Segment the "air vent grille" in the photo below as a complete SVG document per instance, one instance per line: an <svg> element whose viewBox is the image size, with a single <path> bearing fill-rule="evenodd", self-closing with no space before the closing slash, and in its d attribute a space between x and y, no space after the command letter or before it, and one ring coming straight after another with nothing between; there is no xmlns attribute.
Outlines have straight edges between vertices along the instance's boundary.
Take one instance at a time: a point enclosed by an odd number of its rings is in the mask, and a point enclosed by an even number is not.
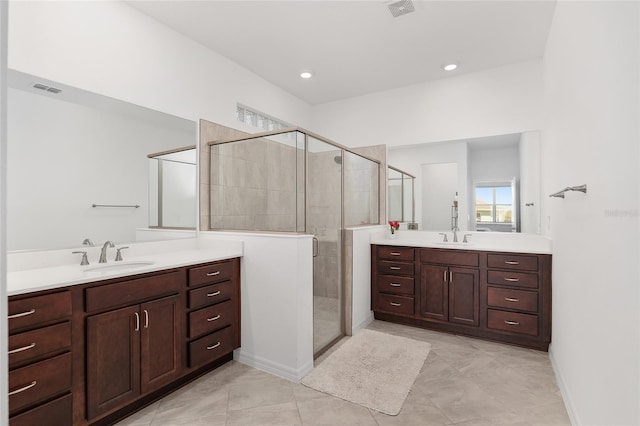
<svg viewBox="0 0 640 426"><path fill-rule="evenodd" d="M387 5L391 14L395 18L414 12L415 8L411 0L400 0L390 3Z"/></svg>
<svg viewBox="0 0 640 426"><path fill-rule="evenodd" d="M55 87L49 86L39 83L35 83L31 86L34 88L48 92L55 94L59 94L62 90Z"/></svg>

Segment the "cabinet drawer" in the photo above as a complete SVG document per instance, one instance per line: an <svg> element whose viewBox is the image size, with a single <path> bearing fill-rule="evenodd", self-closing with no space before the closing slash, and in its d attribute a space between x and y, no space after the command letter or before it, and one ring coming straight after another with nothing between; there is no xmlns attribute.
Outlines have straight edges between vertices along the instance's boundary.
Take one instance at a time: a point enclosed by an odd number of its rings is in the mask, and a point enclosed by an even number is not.
<svg viewBox="0 0 640 426"><path fill-rule="evenodd" d="M503 271L489 270L487 281L489 284L493 284L532 288L538 288L538 278L537 274L525 273L519 272Z"/></svg>
<svg viewBox="0 0 640 426"><path fill-rule="evenodd" d="M408 277L402 277L386 275L380 275L378 278L378 291L383 292L389 293L404 294L413 296L414 292L414 278Z"/></svg>
<svg viewBox="0 0 640 426"><path fill-rule="evenodd" d="M406 315L414 315L414 298L383 294L377 294L377 305L375 310Z"/></svg>
<svg viewBox="0 0 640 426"><path fill-rule="evenodd" d="M214 283L231 280L233 276L233 269L234 262L230 261L222 262L206 266L191 268L189 271L189 286L193 286L201 284Z"/></svg>
<svg viewBox="0 0 640 426"><path fill-rule="evenodd" d="M472 252L466 252L455 250L437 249L439 250L426 249L422 249L420 255L421 262L461 266L479 267L479 257L478 253Z"/></svg>
<svg viewBox="0 0 640 426"><path fill-rule="evenodd" d="M180 286L180 273L176 271L149 277L129 280L117 283L88 288L85 290L86 304L86 311L89 312L110 308L135 304L140 302L173 294L178 293Z"/></svg>
<svg viewBox="0 0 640 426"><path fill-rule="evenodd" d="M489 268L498 268L515 270L534 271L538 271L538 260L537 256L528 255L494 254L487 254L487 263Z"/></svg>
<svg viewBox="0 0 640 426"><path fill-rule="evenodd" d="M491 309L488 309L488 328L493 329L507 331L515 333L537 336L538 334L538 316L536 315L509 312Z"/></svg>
<svg viewBox="0 0 640 426"><path fill-rule="evenodd" d="M232 325L217 332L208 335L189 343L189 366L193 367L208 363L230 352L234 349L234 330Z"/></svg>
<svg viewBox="0 0 640 426"><path fill-rule="evenodd" d="M9 368L13 368L40 359L48 355L63 352L71 347L71 325L68 321L63 323L26 332L9 336L8 343Z"/></svg>
<svg viewBox="0 0 640 426"><path fill-rule="evenodd" d="M218 330L224 327L232 324L234 312L232 300L231 300L192 312L189 315L189 337L192 338L214 331Z"/></svg>
<svg viewBox="0 0 640 426"><path fill-rule="evenodd" d="M377 253L379 259L410 261L414 261L414 248L403 247L387 246L378 246Z"/></svg>
<svg viewBox="0 0 640 426"><path fill-rule="evenodd" d="M538 312L538 293L533 291L528 291L502 288L488 287L487 298L487 303L489 306L500 307L524 311L534 312Z"/></svg>
<svg viewBox="0 0 640 426"><path fill-rule="evenodd" d="M189 308L197 308L214 304L231 298L233 294L233 286L231 281L226 281L221 283L207 286L189 291Z"/></svg>
<svg viewBox="0 0 640 426"><path fill-rule="evenodd" d="M71 295L69 291L64 292L8 301L8 320L9 332L16 330L28 328L66 318L70 316L72 310Z"/></svg>
<svg viewBox="0 0 640 426"><path fill-rule="evenodd" d="M12 418L8 421L10 426L33 426L37 425L58 426L68 426L72 424L72 397L70 393L64 396L32 409Z"/></svg>
<svg viewBox="0 0 640 426"><path fill-rule="evenodd" d="M65 392L69 390L71 386L71 354L68 353L24 367L9 372L9 405L10 413L13 413L21 409L45 399Z"/></svg>
<svg viewBox="0 0 640 426"><path fill-rule="evenodd" d="M378 261L378 271L383 274L402 275L414 275L414 264L412 263L395 262L389 261Z"/></svg>

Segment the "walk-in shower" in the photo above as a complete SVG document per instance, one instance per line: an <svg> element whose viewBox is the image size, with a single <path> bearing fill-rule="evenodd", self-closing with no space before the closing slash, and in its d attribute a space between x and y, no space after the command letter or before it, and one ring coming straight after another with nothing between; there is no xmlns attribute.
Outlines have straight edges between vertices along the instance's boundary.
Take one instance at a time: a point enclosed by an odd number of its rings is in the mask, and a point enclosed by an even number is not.
<svg viewBox="0 0 640 426"><path fill-rule="evenodd" d="M378 224L380 219L379 204L379 162L362 156L332 141L299 128L288 128L280 131L256 134L237 139L210 143L210 230L244 230L248 231L305 233L313 236L314 353L318 354L344 335L344 318L345 306L343 282L343 231L345 227Z"/></svg>

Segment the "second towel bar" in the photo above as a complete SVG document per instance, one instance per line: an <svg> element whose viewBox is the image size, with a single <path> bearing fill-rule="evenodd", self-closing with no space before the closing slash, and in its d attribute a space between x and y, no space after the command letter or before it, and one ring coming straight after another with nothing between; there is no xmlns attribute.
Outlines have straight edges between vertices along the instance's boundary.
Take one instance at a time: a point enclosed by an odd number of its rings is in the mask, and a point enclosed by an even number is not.
<svg viewBox="0 0 640 426"><path fill-rule="evenodd" d="M583 185L567 187L562 190L548 196L551 197L565 198L565 192L570 191L576 191L586 193L587 191L587 185L585 184Z"/></svg>

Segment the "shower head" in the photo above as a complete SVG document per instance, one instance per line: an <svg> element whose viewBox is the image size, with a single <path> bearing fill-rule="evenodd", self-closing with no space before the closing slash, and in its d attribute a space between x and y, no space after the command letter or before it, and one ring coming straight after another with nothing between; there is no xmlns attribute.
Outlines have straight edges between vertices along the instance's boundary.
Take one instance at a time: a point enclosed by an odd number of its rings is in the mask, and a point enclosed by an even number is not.
<svg viewBox="0 0 640 426"><path fill-rule="evenodd" d="M342 164L342 157L341 155L337 155L334 157L334 161L338 164Z"/></svg>

